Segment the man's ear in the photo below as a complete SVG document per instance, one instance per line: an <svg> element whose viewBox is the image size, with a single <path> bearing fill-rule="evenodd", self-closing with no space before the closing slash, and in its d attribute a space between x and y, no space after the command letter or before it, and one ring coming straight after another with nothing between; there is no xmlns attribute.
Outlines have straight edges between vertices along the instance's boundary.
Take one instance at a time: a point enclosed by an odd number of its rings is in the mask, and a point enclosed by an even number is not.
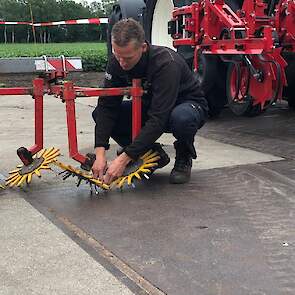
<svg viewBox="0 0 295 295"><path fill-rule="evenodd" d="M146 52L148 48L148 45L145 41L142 46L143 52Z"/></svg>

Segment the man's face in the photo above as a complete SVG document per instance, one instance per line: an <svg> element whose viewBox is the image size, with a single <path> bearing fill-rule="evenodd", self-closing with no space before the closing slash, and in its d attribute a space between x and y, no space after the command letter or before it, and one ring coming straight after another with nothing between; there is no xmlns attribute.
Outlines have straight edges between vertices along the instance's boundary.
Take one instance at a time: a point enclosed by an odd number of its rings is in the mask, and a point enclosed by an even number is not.
<svg viewBox="0 0 295 295"><path fill-rule="evenodd" d="M113 53L123 70L127 71L132 69L139 61L141 58L143 53L146 52L147 48L147 44L145 43L138 47L131 40L126 46L122 47L118 46L115 42L112 42L112 47Z"/></svg>

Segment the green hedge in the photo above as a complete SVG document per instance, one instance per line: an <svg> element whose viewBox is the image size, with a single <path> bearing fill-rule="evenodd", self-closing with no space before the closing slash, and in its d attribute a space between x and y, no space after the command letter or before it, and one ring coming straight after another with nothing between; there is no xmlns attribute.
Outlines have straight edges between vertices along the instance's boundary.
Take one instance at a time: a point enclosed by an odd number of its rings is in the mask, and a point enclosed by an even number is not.
<svg viewBox="0 0 295 295"><path fill-rule="evenodd" d="M67 57L81 57L84 71L96 71L100 72L105 70L106 65L107 61L107 49L105 43L59 43L37 44L32 44L0 44L0 58L9 57L39 57L43 55L51 56L56 57L63 55Z"/></svg>

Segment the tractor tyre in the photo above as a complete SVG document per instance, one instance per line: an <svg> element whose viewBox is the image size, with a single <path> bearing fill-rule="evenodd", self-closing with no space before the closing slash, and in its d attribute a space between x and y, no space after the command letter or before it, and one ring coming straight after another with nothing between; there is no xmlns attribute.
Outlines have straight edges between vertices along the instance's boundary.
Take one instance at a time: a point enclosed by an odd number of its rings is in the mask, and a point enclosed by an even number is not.
<svg viewBox="0 0 295 295"><path fill-rule="evenodd" d="M240 74L238 74L235 64L231 63L228 67L227 72L226 86L226 91L229 108L231 109L233 113L239 116L244 116L253 117L258 115L265 111L265 109L262 109L260 104L254 104L254 98L248 94L250 74L249 70L246 65L243 65L240 70ZM239 75L241 75L241 79L243 84L237 90L237 81ZM247 76L249 78L244 78Z"/></svg>
<svg viewBox="0 0 295 295"><path fill-rule="evenodd" d="M224 86L223 84L225 97L227 97L228 102L231 109L236 115L242 115L246 116L251 117L257 116L263 112L260 105L253 105L252 100L249 101L244 104L246 105L233 105L231 104L232 100L232 95L230 89L230 81L229 83L231 73L232 73L234 65L233 64L229 64L225 65L225 63L223 63L224 69L224 76L222 77L228 77L222 81L224 81ZM240 9L241 9L243 4L243 0L225 0L225 3L235 12Z"/></svg>
<svg viewBox="0 0 295 295"><path fill-rule="evenodd" d="M288 102L288 106L292 109L295 110L295 86L294 82L295 76L295 58L294 60L295 55L294 54L290 54L284 57L288 64L285 71L288 85L284 90L284 94L286 97Z"/></svg>
<svg viewBox="0 0 295 295"><path fill-rule="evenodd" d="M219 81L223 75L221 71L222 68L219 63L220 63L218 56L212 55L200 54L198 57L198 70L195 74L198 81L204 93L208 103L209 109L209 117L213 118L217 117L221 112L223 108L227 101L225 94L225 90L221 88L223 85L222 81Z"/></svg>
<svg viewBox="0 0 295 295"><path fill-rule="evenodd" d="M120 5L119 6L118 4L113 6L113 9L108 19L107 36L107 51L108 57L110 57L112 53L111 38L111 32L113 27L115 23L122 19L122 15Z"/></svg>

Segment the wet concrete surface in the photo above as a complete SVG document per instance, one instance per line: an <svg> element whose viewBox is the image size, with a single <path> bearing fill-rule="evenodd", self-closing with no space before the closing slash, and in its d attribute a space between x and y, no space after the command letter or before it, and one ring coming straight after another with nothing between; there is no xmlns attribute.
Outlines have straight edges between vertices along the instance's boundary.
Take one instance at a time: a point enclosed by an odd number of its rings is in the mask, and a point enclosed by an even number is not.
<svg viewBox="0 0 295 295"><path fill-rule="evenodd" d="M184 185L170 185L168 181L169 171L164 169L156 172L150 180L138 183L135 189L127 188L121 192L116 190L90 197L88 186L74 187L74 179L64 182L59 178L51 176L42 180L42 185L34 182L32 186L23 190L19 194L73 238L76 233L61 220L67 221L92 237L117 256L141 277L166 294L185 295L191 294L214 295L257 295L263 294L272 295L295 294L295 221L294 217L295 201L295 112L290 111L285 104L279 104L258 117L252 118L235 117L226 108L218 119L209 121L199 133L204 138L277 156L283 159L248 164L232 165L228 167L211 168L193 169L191 183ZM173 158L173 151L171 138L166 148ZM99 261L99 255L95 255L88 249L92 256ZM85 144L83 149L90 149L89 143ZM240 157L244 157L241 149Z"/></svg>
<svg viewBox="0 0 295 295"><path fill-rule="evenodd" d="M271 108L261 115L256 117L236 117L232 115L229 109L225 109L217 120L214 120L207 123L205 128L200 131L200 134L205 136L208 138L223 142L245 147L255 150L287 158L294 159L295 157L295 144L294 140L295 136L295 122L294 120L295 110L289 109L286 102L282 102Z"/></svg>

